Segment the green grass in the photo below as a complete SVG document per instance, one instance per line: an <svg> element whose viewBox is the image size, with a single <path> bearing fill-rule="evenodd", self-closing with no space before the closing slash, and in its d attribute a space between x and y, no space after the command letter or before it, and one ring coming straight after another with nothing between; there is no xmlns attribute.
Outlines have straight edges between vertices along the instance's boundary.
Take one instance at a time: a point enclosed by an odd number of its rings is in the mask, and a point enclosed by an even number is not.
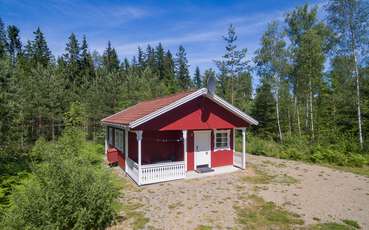
<svg viewBox="0 0 369 230"><path fill-rule="evenodd" d="M248 229L294 229L296 226L304 224L304 221L296 214L287 211L271 202L265 202L262 198L255 195L249 195L247 198L249 203L248 205L242 206L234 206L237 215L236 219L238 224L240 224L243 228Z"/></svg>
<svg viewBox="0 0 369 230"><path fill-rule="evenodd" d="M356 229L352 227L344 224L334 223L321 223L323 224L318 224L310 226L308 229L313 230L352 230Z"/></svg>
<svg viewBox="0 0 369 230"><path fill-rule="evenodd" d="M136 230L144 228L147 223L149 222L149 218L145 217L144 212L137 210L143 206L143 205L139 203L127 203L129 204L124 204L122 205L122 209L125 214L125 216L126 218L131 220L132 226L133 229Z"/></svg>
<svg viewBox="0 0 369 230"><path fill-rule="evenodd" d="M331 167L335 169L347 172L349 172L360 175L364 176L369 177L369 166L357 167L340 166L336 166L328 165L328 167Z"/></svg>
<svg viewBox="0 0 369 230"><path fill-rule="evenodd" d="M212 230L212 227L207 225L199 225L199 226L194 229L196 230Z"/></svg>
<svg viewBox="0 0 369 230"><path fill-rule="evenodd" d="M256 166L250 166L255 169L253 170L255 171L255 175L249 175L242 177L241 176L241 181L246 182L253 184L266 184L273 183L284 184L288 185L298 183L298 180L293 177L286 174L278 175L271 175L264 171L255 167Z"/></svg>
<svg viewBox="0 0 369 230"><path fill-rule="evenodd" d="M357 221L348 219L344 219L341 221L347 225L354 227L354 228L359 229L361 228L359 224L358 225Z"/></svg>

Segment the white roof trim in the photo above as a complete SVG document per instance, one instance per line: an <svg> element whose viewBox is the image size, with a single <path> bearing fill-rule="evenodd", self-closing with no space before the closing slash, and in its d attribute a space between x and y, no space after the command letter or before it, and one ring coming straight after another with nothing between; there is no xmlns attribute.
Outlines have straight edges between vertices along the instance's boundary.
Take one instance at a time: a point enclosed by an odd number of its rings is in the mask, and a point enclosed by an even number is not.
<svg viewBox="0 0 369 230"><path fill-rule="evenodd" d="M134 121L130 123L129 124L129 128L134 128L144 123L157 117L190 101L202 95L207 95L208 98L212 100L226 109L230 111L242 119L247 121L248 122L253 125L258 125L258 121L243 112L234 106L224 100L215 94L212 96L208 94L208 90L206 88L202 88L166 106L145 116Z"/></svg>
<svg viewBox="0 0 369 230"><path fill-rule="evenodd" d="M128 124L130 128L134 128L148 121L161 115L162 114L167 112L181 105L198 97L202 95L207 94L207 90L206 88L202 88L168 105L145 116L134 121Z"/></svg>
<svg viewBox="0 0 369 230"><path fill-rule="evenodd" d="M220 97L214 94L213 96L209 95L208 96L209 99L211 99L219 104L228 110L234 113L234 114L247 121L251 124L254 125L258 125L258 121L253 118L240 110L236 107L226 101Z"/></svg>

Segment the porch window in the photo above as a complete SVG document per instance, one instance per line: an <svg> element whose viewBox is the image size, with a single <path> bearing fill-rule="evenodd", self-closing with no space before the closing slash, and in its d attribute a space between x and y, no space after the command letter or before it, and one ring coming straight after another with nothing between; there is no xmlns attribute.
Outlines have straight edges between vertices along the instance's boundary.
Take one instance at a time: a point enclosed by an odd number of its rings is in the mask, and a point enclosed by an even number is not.
<svg viewBox="0 0 369 230"><path fill-rule="evenodd" d="M111 127L108 127L108 144L112 146L113 144L113 130L115 130Z"/></svg>
<svg viewBox="0 0 369 230"><path fill-rule="evenodd" d="M115 147L121 151L122 153L124 149L124 139L125 139L124 135L124 131L121 129L115 129Z"/></svg>
<svg viewBox="0 0 369 230"><path fill-rule="evenodd" d="M226 150L230 149L230 134L229 130L216 130L215 133L215 150Z"/></svg>

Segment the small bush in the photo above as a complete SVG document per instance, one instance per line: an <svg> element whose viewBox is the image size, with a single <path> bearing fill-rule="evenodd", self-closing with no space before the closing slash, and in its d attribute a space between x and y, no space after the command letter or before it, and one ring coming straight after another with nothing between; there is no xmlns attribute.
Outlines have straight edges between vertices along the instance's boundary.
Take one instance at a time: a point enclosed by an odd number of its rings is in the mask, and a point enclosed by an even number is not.
<svg viewBox="0 0 369 230"><path fill-rule="evenodd" d="M100 165L94 165L90 156L95 154L85 152L86 148L91 151L99 149L79 138L80 133L73 131L68 131L64 135L57 143L46 143L43 141L38 141L32 152L37 158L42 160L33 166L32 174L17 187L15 191L11 196L11 205L5 215L2 225L4 229L102 229L109 225L113 220L116 214L116 199L118 195L118 191L109 172Z"/></svg>

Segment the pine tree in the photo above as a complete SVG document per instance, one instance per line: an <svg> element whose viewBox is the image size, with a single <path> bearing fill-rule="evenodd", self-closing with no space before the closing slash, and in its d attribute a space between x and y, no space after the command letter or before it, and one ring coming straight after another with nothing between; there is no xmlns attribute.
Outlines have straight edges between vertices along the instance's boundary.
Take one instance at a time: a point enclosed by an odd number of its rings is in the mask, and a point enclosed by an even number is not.
<svg viewBox="0 0 369 230"><path fill-rule="evenodd" d="M271 79L266 79L269 77L265 77L261 79L261 84L256 90L256 94L254 102L254 106L252 112L253 117L258 120L259 124L257 128L257 132L261 135L275 137L275 119L276 121L275 114L276 114L275 109L275 100L274 100L271 87L269 83Z"/></svg>
<svg viewBox="0 0 369 230"><path fill-rule="evenodd" d="M103 57L103 65L108 72L110 73L119 69L119 62L118 56L115 49L111 47L111 43L109 40L108 45L108 46L104 52Z"/></svg>
<svg viewBox="0 0 369 230"><path fill-rule="evenodd" d="M7 39L6 35L5 26L1 18L0 19L0 58L4 57L7 51L6 52L7 44Z"/></svg>
<svg viewBox="0 0 369 230"><path fill-rule="evenodd" d="M195 70L194 78L193 79L194 85L197 89L201 88L203 84L202 79L202 78L199 67L197 66Z"/></svg>
<svg viewBox="0 0 369 230"><path fill-rule="evenodd" d="M39 27L38 27L34 34L35 37L33 43L32 41L33 59L33 63L37 65L38 64L45 66L47 66L50 62L52 58L51 52L48 47L44 36Z"/></svg>
<svg viewBox="0 0 369 230"><path fill-rule="evenodd" d="M159 43L155 50L155 67L157 67L153 70L156 72L159 79L159 80L163 80L165 78L164 74L165 75L164 56L165 55L164 52L165 52L163 47L161 43Z"/></svg>
<svg viewBox="0 0 369 230"><path fill-rule="evenodd" d="M13 64L15 64L17 58L22 52L22 45L20 39L19 33L19 29L16 26L12 25L7 27L7 33L8 41L7 45L7 49L11 58Z"/></svg>
<svg viewBox="0 0 369 230"><path fill-rule="evenodd" d="M85 81L92 81L92 78L93 80L95 74L95 70L93 60L91 55L88 49L88 45L87 41L86 36L83 36L83 38L81 48L81 70Z"/></svg>
<svg viewBox="0 0 369 230"><path fill-rule="evenodd" d="M175 78L175 66L174 62L173 57L170 51L169 50L165 53L164 60L164 74L165 84L167 87L170 93L174 93L177 89Z"/></svg>
<svg viewBox="0 0 369 230"><path fill-rule="evenodd" d="M247 49L238 50L236 45L237 37L235 27L231 24L228 29L227 35L223 37L223 38L226 43L226 48L225 46L226 51L221 60L215 62L221 73L219 79L221 90L221 96L223 96L233 104L234 104L235 100L236 92L236 87L235 83L240 74L248 70L248 61L244 59L246 58Z"/></svg>
<svg viewBox="0 0 369 230"><path fill-rule="evenodd" d="M176 54L176 63L175 61L176 67L176 77L178 82L181 89L186 90L190 88L191 86L191 79L189 73L188 66L189 68L188 61L186 55L186 53L184 48L181 44L181 47L180 45L178 51Z"/></svg>

